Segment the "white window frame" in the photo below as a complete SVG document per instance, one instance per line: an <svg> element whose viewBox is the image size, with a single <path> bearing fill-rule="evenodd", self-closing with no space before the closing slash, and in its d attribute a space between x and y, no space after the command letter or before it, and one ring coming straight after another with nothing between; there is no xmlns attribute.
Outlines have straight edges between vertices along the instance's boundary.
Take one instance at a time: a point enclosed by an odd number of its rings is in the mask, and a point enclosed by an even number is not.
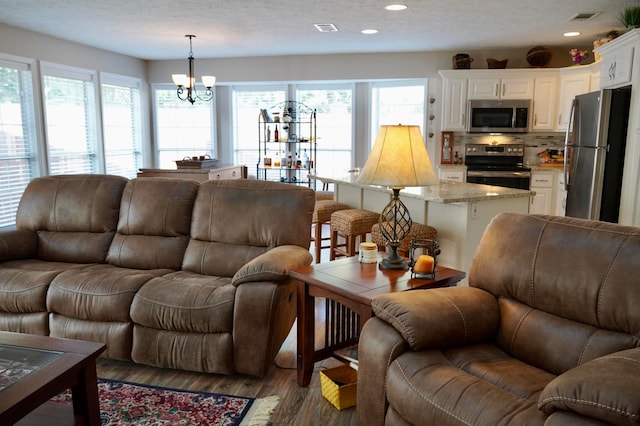
<svg viewBox="0 0 640 426"><path fill-rule="evenodd" d="M9 206L7 212L1 211L0 230L15 229L15 216L20 198L29 181L36 177L40 176L42 164L40 150L42 137L41 128L38 124L40 120L40 109L39 98L36 94L38 89L37 79L38 71L37 62L31 59L0 53L0 66L4 68L12 68L21 72L28 71L30 75L28 79L29 90L21 86L20 95L20 108L23 119L23 132L26 138L27 157L23 158L27 161L28 173L20 178L15 176L14 172L7 170L7 175L0 178L7 181L7 185L0 185L0 196L5 202L9 197L17 200ZM17 189L15 186L15 182L21 180L25 181ZM20 191L19 196L15 191Z"/></svg>
<svg viewBox="0 0 640 426"><path fill-rule="evenodd" d="M138 78L103 72L100 72L100 89L101 99L100 106L101 114L104 115L105 108L102 93L103 85L107 85L118 86L138 90L139 97L137 105L132 105L132 115L133 113L136 128L132 129L136 134L132 137L137 138L137 145L132 147L136 165L134 170L130 171L128 178L135 177L140 167L142 167L145 161L144 154L144 143L145 139L144 122L142 114L142 104L143 100L142 93L142 80ZM100 129L102 134L103 148L104 168L106 173L112 173L108 168L107 158L109 155L109 150L104 128L104 118Z"/></svg>
<svg viewBox="0 0 640 426"><path fill-rule="evenodd" d="M157 98L157 90L167 90L176 92L177 88L174 84L166 83L158 83L152 84L151 89L152 111L153 135L153 164L157 167L161 167L160 160L160 149L158 140L159 134L158 127ZM208 102L211 103L211 153L208 154L213 158L217 158L218 154L217 127L217 92L214 86L214 96L212 100L206 101L196 100L196 103ZM175 146L175 150L185 154L183 157L190 155L202 155L205 153L199 152L194 152L193 147L185 146L179 142ZM197 83L196 87L198 91L204 92L205 87ZM181 102L190 105L188 101L178 100ZM174 160L182 160L182 157ZM168 151L166 148L162 151Z"/></svg>
<svg viewBox="0 0 640 426"><path fill-rule="evenodd" d="M94 133L87 136L93 137L93 153L89 152L89 156L92 167L92 172L96 174L104 173L104 160L101 135L102 124L100 118L100 88L97 79L98 72L94 70L85 69L44 61L40 61L40 85L42 89L43 116L44 128L44 134L47 156L47 161L46 168L47 174L51 174L51 153L50 137L48 128L45 89L45 77L48 76L75 80L92 83L94 101L93 105L86 103L94 109L88 113L94 114L94 117L86 117L95 120L95 128L91 129Z"/></svg>
<svg viewBox="0 0 640 426"><path fill-rule="evenodd" d="M398 80L376 81L370 83L369 101L370 111L369 118L371 135L368 148L368 152L372 149L378 134L381 123L381 121L378 116L378 110L376 105L374 105L374 90L381 88L403 87L412 86L423 86L424 90L423 99L423 110L421 123L419 123L423 135L423 139L426 141L426 136L428 108L428 84L429 82L427 78L421 79L410 79ZM404 123L400 122L395 124L416 124L412 123Z"/></svg>

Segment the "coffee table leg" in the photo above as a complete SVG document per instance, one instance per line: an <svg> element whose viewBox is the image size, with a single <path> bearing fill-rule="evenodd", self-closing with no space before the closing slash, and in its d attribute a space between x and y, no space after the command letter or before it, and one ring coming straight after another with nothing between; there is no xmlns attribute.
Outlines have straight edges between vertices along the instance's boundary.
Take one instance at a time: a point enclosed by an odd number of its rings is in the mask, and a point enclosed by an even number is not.
<svg viewBox="0 0 640 426"><path fill-rule="evenodd" d="M97 375L96 371L95 360L91 360L85 367L78 372L78 384L72 388L73 409L75 420L75 425L79 425L96 426L100 425L100 411L97 384Z"/></svg>
<svg viewBox="0 0 640 426"><path fill-rule="evenodd" d="M299 386L307 387L310 383L313 370L315 346L315 320L314 297L309 295L309 289L307 284L299 281L297 295L297 382Z"/></svg>

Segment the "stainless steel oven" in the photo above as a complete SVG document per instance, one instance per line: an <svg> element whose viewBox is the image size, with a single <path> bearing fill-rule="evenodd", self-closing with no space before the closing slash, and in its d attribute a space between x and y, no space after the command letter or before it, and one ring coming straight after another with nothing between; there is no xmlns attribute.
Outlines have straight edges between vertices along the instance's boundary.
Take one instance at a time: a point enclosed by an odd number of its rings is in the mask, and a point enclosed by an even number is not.
<svg viewBox="0 0 640 426"><path fill-rule="evenodd" d="M528 190L530 187L531 169L523 165L524 153L524 145L518 144L467 144L465 151L465 164L467 167L467 182Z"/></svg>

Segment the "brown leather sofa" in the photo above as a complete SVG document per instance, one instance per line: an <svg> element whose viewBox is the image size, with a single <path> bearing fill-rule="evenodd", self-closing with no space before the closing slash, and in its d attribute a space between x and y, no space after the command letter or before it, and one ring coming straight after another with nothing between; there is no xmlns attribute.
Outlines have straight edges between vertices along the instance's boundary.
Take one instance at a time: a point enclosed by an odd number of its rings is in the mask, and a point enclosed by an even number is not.
<svg viewBox="0 0 640 426"><path fill-rule="evenodd" d="M15 230L0 233L0 330L103 342L107 344L106 357L162 367L225 374L238 373L261 376L266 373L295 320L296 284L288 275L289 269L309 265L313 259L309 252L311 220L315 199L312 189L278 183L252 180L225 180L204 182L163 178L128 179L107 175L71 175L39 178L29 183L19 205Z"/></svg>
<svg viewBox="0 0 640 426"><path fill-rule="evenodd" d="M469 286L396 293L379 297L373 303L374 317L365 324L360 338L357 407L358 425L627 425L640 423L640 229L605 223L571 218L528 215L503 214L496 217L487 228L478 247L469 272Z"/></svg>

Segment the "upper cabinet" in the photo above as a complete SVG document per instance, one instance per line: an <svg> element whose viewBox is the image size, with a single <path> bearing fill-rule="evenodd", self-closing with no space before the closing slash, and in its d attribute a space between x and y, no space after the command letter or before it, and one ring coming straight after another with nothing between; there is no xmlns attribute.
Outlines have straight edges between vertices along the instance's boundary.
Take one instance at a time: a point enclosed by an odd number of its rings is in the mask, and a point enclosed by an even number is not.
<svg viewBox="0 0 640 426"><path fill-rule="evenodd" d="M547 74L534 78L533 113L531 127L531 131L552 131L555 127L555 117L558 79L556 75Z"/></svg>
<svg viewBox="0 0 640 426"><path fill-rule="evenodd" d="M600 72L600 88L609 88L626 85L631 82L634 49L634 45L623 45L619 47L607 50L601 48L598 52L603 51ZM606 47L607 45L602 46Z"/></svg>
<svg viewBox="0 0 640 426"><path fill-rule="evenodd" d="M494 77L475 77L469 78L468 85L468 99L532 99L534 90L534 82L533 78L500 78L496 77L493 71Z"/></svg>
<svg viewBox="0 0 640 426"><path fill-rule="evenodd" d="M467 93L467 78L449 78L443 76L443 106L441 127L443 131L464 131L466 128L466 115Z"/></svg>
<svg viewBox="0 0 640 426"><path fill-rule="evenodd" d="M574 97L578 95L590 92L591 74L591 70L587 67L577 66L560 70L560 90L558 102L558 111L556 125L556 130L563 131L567 129L570 118L571 109Z"/></svg>

